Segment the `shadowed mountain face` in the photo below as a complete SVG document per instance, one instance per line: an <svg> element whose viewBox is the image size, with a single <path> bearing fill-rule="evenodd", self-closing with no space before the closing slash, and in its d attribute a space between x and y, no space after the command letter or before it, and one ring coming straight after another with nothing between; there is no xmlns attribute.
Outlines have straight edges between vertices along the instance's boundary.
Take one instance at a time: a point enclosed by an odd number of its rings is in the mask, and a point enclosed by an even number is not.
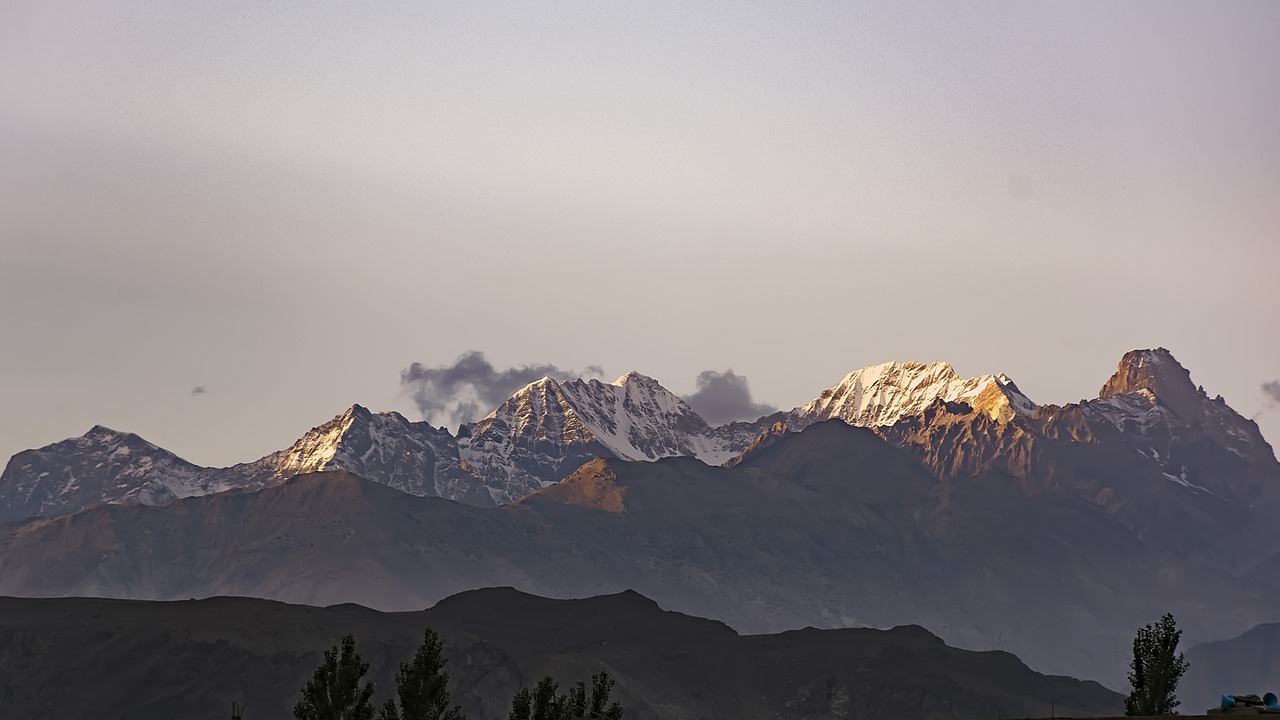
<svg viewBox="0 0 1280 720"><path fill-rule="evenodd" d="M395 664L410 657L427 626L443 635L453 698L476 720L505 718L513 692L548 673L568 683L605 669L619 681L613 695L624 703L629 718L677 720L764 717L792 720L827 718L892 718L896 719L1022 717L1044 715L1053 702L1059 715L1111 715L1120 708L1120 697L1095 683L1036 674L1010 654L956 650L917 626L886 630L805 630L773 635L741 636L719 623L666 611L636 592L570 601L539 598L507 589L488 589L450 597L428 611L387 614L352 605L318 608L242 598L155 603L93 599L0 599L0 716L41 718L128 717L135 720L224 718L231 700L246 703L246 717L286 717L324 651L352 632L378 689L377 700L390 695Z"/></svg>
<svg viewBox="0 0 1280 720"><path fill-rule="evenodd" d="M1185 712L1191 713L1217 705L1222 694L1235 694L1280 692L1280 623L1267 623L1259 625L1236 637L1194 645L1185 652L1190 665L1178 689L1178 697L1183 700Z"/></svg>
<svg viewBox="0 0 1280 720"><path fill-rule="evenodd" d="M723 620L743 632L769 632L799 627L884 627L918 622L963 648L1012 650L1038 669L1121 684L1133 630L1166 610L1174 612L1191 639L1232 635L1271 617L1276 603L1269 587L1248 586L1142 539L1106 508L1052 488L1031 488L1007 474L991 472L961 481L940 482L910 456L867 431L834 421L783 435L726 470L683 457L653 462L591 461L564 481L508 507L481 509L435 498L415 498L341 472L306 475L264 490L184 499L164 508L109 506L0 528L0 593L37 596L88 595L164 599L234 594L317 604L355 602L388 610L418 609L459 591L503 584L549 596L586 596L634 588L669 608Z"/></svg>

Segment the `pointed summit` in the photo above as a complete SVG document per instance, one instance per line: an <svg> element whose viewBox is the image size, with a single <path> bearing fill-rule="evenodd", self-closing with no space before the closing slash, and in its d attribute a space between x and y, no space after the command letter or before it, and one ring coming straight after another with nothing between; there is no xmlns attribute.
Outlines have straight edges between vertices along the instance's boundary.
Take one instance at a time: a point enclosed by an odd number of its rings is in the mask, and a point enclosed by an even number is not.
<svg viewBox="0 0 1280 720"><path fill-rule="evenodd" d="M621 387L636 384L650 386L657 386L662 387L658 380L634 370L631 370L618 377L611 385Z"/></svg>
<svg viewBox="0 0 1280 720"><path fill-rule="evenodd" d="M1206 452L1205 439L1253 465L1269 467L1275 464L1273 451L1254 422L1243 417L1228 406L1221 396L1210 398L1202 387L1196 386L1189 373L1166 348L1129 350L1121 359L1116 371L1101 389L1098 400L1083 403L1084 412L1093 419L1103 420L1125 432L1150 439L1153 445L1159 445L1160 461L1179 479L1198 464L1207 468L1218 466L1215 462L1193 456L1169 459L1169 437L1173 438L1186 447ZM1242 471L1234 474L1242 477L1246 474Z"/></svg>
<svg viewBox="0 0 1280 720"><path fill-rule="evenodd" d="M397 412L375 413L356 403L328 422L314 428L275 458L274 478L284 479L307 473L338 470L349 471L363 478L418 496L439 496L477 505L492 505L492 501L476 477L462 465L455 440L445 429L434 427L426 422L411 422Z"/></svg>
<svg viewBox="0 0 1280 720"><path fill-rule="evenodd" d="M1108 398L1147 390L1179 414L1192 408L1191 403L1198 405L1197 397L1203 394L1191 380L1189 371L1182 366L1166 348L1142 349L1129 351L1122 357L1115 373L1103 386L1099 394L1099 398Z"/></svg>
<svg viewBox="0 0 1280 720"><path fill-rule="evenodd" d="M125 437L129 433L124 433L102 425L96 424L80 437L88 439L107 439Z"/></svg>
<svg viewBox="0 0 1280 720"><path fill-rule="evenodd" d="M517 395L523 391L559 385L559 381L549 375L545 375L529 383L520 390L516 391L513 395Z"/></svg>

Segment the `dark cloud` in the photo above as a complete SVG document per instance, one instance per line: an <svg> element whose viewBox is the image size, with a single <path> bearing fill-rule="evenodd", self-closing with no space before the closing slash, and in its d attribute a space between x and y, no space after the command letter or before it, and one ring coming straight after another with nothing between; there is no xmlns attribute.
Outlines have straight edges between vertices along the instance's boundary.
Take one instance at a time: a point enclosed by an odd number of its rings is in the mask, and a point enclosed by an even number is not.
<svg viewBox="0 0 1280 720"><path fill-rule="evenodd" d="M581 377L599 377L604 373L600 366L589 366L580 371L563 369L551 364L531 365L498 370L478 351L469 351L460 356L452 365L430 367L415 362L401 373L401 387L406 392L410 392L424 418L434 424L455 427L460 424L473 421L488 413L521 387L546 376L558 379L569 379Z"/></svg>
<svg viewBox="0 0 1280 720"><path fill-rule="evenodd" d="M731 369L722 373L710 370L700 373L697 378L695 392L682 398L710 424L714 426L738 420L752 420L776 412L777 408L763 403L758 404L753 401L747 378L735 373Z"/></svg>
<svg viewBox="0 0 1280 720"><path fill-rule="evenodd" d="M1273 380L1262 384L1262 390L1266 399L1269 404L1280 406L1280 380Z"/></svg>
<svg viewBox="0 0 1280 720"><path fill-rule="evenodd" d="M206 392L206 387L201 385L202 386L195 386L191 391L191 396L193 397L207 393Z"/></svg>

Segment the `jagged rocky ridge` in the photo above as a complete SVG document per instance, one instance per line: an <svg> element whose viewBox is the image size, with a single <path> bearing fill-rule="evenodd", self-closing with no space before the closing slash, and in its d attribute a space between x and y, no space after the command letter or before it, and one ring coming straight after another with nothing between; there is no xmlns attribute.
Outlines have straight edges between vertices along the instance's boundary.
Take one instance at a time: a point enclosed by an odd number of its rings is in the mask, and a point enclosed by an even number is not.
<svg viewBox="0 0 1280 720"><path fill-rule="evenodd" d="M307 434L288 449L233 468L200 468L132 435L95 428L84 436L14 456L0 479L0 521L70 512L100 502L163 504L174 499L237 487L260 488L301 472L342 468L415 495L443 497L474 505L506 504L560 480L592 457L643 460L689 455L712 465L724 463L772 435L831 419L874 429L886 440L913 451L940 479L965 477L994 466L1030 482L1069 488L1116 511L1140 516L1139 503L1111 477L1122 469L1130 476L1162 478L1184 490L1177 502L1207 505L1194 513L1222 514L1275 490L1278 464L1255 424L1239 416L1219 398L1210 400L1166 349L1128 352L1098 399L1065 406L1037 406L1003 373L963 379L947 363L890 362L857 370L807 404L754 421L711 427L680 398L651 378L631 371L614 382L542 379L523 388L483 419L460 428L456 438L445 430L392 413L371 413L358 405ZM1261 560L1223 549L1241 564ZM1233 505L1232 509L1204 502L1209 496Z"/></svg>
<svg viewBox="0 0 1280 720"><path fill-rule="evenodd" d="M70 512L101 503L165 504L176 499L237 488L257 489L304 472L343 469L417 496L436 496L480 506L508 503L559 480L594 456L643 461L675 456L692 456L716 465L743 451L767 422L733 423L713 429L680 398L651 378L632 371L609 385L596 380L557 381L548 377L526 386L479 422L461 427L457 437L426 422L411 422L397 412L374 413L358 405L308 432L290 447L250 463L224 468L199 467L137 436L97 426L83 436L14 455L0 477L0 522Z"/></svg>

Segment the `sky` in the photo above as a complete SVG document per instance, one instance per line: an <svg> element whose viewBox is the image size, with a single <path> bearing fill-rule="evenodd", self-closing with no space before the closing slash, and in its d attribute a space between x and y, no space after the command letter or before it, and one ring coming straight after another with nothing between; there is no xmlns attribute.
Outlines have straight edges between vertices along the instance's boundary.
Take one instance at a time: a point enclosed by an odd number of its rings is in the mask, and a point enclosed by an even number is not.
<svg viewBox="0 0 1280 720"><path fill-rule="evenodd" d="M746 379L755 403L787 408L806 402L859 366L891 360L950 361L963 376L1005 371L1037 403L1064 403L1095 396L1126 349L1167 346L1211 395L1220 395L1280 444L1280 401L1262 390L1280 371L1280 3L1082 2L510 3L11 0L0 6L0 459L104 425L137 433L199 464L223 465L264 456L355 403L422 417L403 372L444 368L477 352L498 372L543 366L610 378L637 369L682 395L701 391L706 372Z"/></svg>

